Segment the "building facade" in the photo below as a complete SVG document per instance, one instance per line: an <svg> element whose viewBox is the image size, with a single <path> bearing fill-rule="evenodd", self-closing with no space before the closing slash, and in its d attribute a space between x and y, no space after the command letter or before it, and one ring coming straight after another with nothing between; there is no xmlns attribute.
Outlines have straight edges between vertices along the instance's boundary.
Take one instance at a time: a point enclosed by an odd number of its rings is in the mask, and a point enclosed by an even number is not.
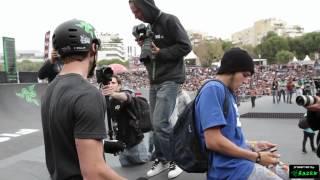
<svg viewBox="0 0 320 180"><path fill-rule="evenodd" d="M122 61L126 61L127 59L126 51L124 46L123 39L120 38L119 34L103 33L98 33L98 37L101 41L101 48L98 54L98 61L103 60L108 60L117 59Z"/></svg>
<svg viewBox="0 0 320 180"><path fill-rule="evenodd" d="M296 25L289 25L284 21L279 19L273 18L269 18L271 19L267 19L256 21L253 26L232 34L232 41L234 44L241 45L251 45L255 46L261 43L262 39L271 31L274 32L280 36L293 37L301 36L304 32L304 28L300 26Z"/></svg>

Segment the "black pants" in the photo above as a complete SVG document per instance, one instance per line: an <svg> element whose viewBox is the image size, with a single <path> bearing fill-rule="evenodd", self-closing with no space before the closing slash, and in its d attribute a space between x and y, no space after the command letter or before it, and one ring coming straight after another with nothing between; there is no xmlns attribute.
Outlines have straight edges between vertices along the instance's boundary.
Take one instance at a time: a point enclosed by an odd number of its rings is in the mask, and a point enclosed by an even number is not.
<svg viewBox="0 0 320 180"><path fill-rule="evenodd" d="M255 104L256 96L251 96L251 99L252 107L255 107Z"/></svg>
<svg viewBox="0 0 320 180"><path fill-rule="evenodd" d="M314 135L315 135L314 133L310 133L305 131L303 131L304 133L303 142L303 146L302 150L305 151L306 151L306 147L304 146L306 146L307 138L311 139L310 140L310 143L312 151L315 151L314 140Z"/></svg>
<svg viewBox="0 0 320 180"><path fill-rule="evenodd" d="M278 93L278 99L280 103L281 99L281 95L283 95L283 100L285 104L286 100L285 102L285 96L286 94L284 90L282 88Z"/></svg>

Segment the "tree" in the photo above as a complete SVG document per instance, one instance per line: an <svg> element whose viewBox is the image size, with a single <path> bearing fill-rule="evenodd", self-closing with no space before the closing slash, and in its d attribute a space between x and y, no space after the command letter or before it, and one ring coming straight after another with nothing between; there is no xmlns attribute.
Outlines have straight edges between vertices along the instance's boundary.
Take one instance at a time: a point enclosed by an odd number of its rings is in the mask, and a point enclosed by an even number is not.
<svg viewBox="0 0 320 180"><path fill-rule="evenodd" d="M210 67L214 61L215 62L222 58L224 52L222 46L222 41L218 40L203 40L198 43L200 44L193 48L195 49L194 50L195 54L199 57L201 64L204 67Z"/></svg>
<svg viewBox="0 0 320 180"><path fill-rule="evenodd" d="M282 50L289 50L289 47L288 42L286 38L280 37L277 35L272 34L274 33L268 33L267 38L263 38L262 43L257 46L256 49L257 54L258 54L262 55L260 56L267 59L269 64L277 63L276 62L276 57L275 57L277 53L278 52Z"/></svg>
<svg viewBox="0 0 320 180"><path fill-rule="evenodd" d="M239 47L241 47L241 48L247 51L252 58L258 58L260 57L256 54L255 49L255 47L251 45L243 45Z"/></svg>
<svg viewBox="0 0 320 180"><path fill-rule="evenodd" d="M225 41L221 40L222 42L222 48L224 52L225 52L233 47L234 47L234 46L231 41Z"/></svg>
<svg viewBox="0 0 320 180"><path fill-rule="evenodd" d="M303 43L306 48L307 52L307 53L304 54L308 54L316 52L319 52L320 50L320 32L313 32L305 34L302 38L303 38Z"/></svg>
<svg viewBox="0 0 320 180"><path fill-rule="evenodd" d="M282 51L277 52L276 57L277 63L282 64L287 64L292 58L293 60L294 54L292 52L284 50L280 50Z"/></svg>
<svg viewBox="0 0 320 180"><path fill-rule="evenodd" d="M33 62L29 60L23 60L22 62L18 62L17 65L17 71L26 72L36 72L40 69L43 64L43 62Z"/></svg>
<svg viewBox="0 0 320 180"><path fill-rule="evenodd" d="M307 55L308 53L308 52L305 45L304 46L303 38L301 37L297 37L295 38L288 38L288 43L290 51L293 52L298 59L303 59L306 53Z"/></svg>

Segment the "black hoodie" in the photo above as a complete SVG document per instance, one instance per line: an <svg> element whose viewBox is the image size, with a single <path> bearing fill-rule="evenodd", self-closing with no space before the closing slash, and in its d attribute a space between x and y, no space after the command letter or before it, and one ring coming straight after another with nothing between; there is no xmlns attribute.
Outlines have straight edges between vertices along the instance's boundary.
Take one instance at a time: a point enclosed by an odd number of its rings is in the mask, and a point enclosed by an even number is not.
<svg viewBox="0 0 320 180"><path fill-rule="evenodd" d="M185 67L183 57L187 55L192 49L191 43L185 30L176 16L162 12L156 6L153 0L133 0L132 2L141 10L144 17L145 21L151 25L154 36L153 42L160 50L159 54L156 55L155 59L144 63L147 69L149 75L150 83L153 84L157 84L161 83L165 81L174 81L178 83L184 83L185 79Z"/></svg>

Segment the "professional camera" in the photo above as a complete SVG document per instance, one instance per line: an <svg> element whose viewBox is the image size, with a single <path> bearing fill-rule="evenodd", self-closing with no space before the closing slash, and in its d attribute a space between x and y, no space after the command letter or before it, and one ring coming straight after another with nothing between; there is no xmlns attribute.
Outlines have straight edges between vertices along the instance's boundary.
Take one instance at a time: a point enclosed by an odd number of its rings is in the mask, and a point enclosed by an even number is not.
<svg viewBox="0 0 320 180"><path fill-rule="evenodd" d="M123 151L126 147L125 143L122 142L117 140L104 140L104 151L105 153L116 154L114 155L118 154L118 153Z"/></svg>
<svg viewBox="0 0 320 180"><path fill-rule="evenodd" d="M320 77L316 78L314 78L314 83L316 90L316 95L319 96L320 96Z"/></svg>
<svg viewBox="0 0 320 180"><path fill-rule="evenodd" d="M315 104L317 102L317 98L315 96L305 95L301 95L296 97L296 101L297 105L303 106L307 106Z"/></svg>
<svg viewBox="0 0 320 180"><path fill-rule="evenodd" d="M97 83L102 83L103 85L107 85L112 81L113 71L110 67L102 66L102 67L97 69L96 72Z"/></svg>
<svg viewBox="0 0 320 180"><path fill-rule="evenodd" d="M154 34L152 31L151 27L150 25L146 26L145 24L140 24L133 27L133 31L132 33L138 41L143 41L143 44L141 48L140 61L143 62L148 61L154 58L154 57L152 53L152 41Z"/></svg>

